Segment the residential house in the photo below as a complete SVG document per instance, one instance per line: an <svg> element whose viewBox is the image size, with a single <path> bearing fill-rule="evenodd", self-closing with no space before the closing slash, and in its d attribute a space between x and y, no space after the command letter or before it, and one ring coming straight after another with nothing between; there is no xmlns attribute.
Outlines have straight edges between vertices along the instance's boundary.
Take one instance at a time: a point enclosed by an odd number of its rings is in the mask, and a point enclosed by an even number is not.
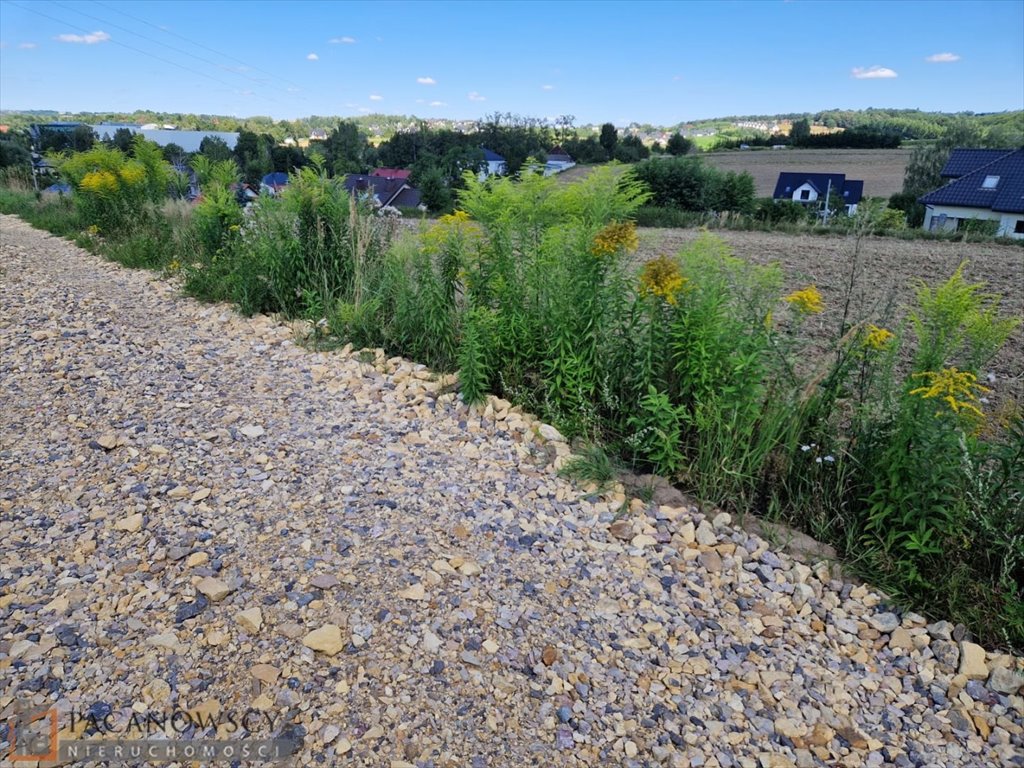
<svg viewBox="0 0 1024 768"><path fill-rule="evenodd" d="M543 176L551 176L562 172L576 165L575 161L565 151L562 147L556 146L547 154L544 172Z"/></svg>
<svg viewBox="0 0 1024 768"><path fill-rule="evenodd" d="M48 186L42 190L42 194L69 195L72 193L72 189L71 185L65 182L58 182Z"/></svg>
<svg viewBox="0 0 1024 768"><path fill-rule="evenodd" d="M344 187L350 193L360 198L372 198L382 207L388 206L412 208L417 207L421 201L420 191L409 184L406 179L359 174L350 174L345 177Z"/></svg>
<svg viewBox="0 0 1024 768"><path fill-rule="evenodd" d="M938 232L950 232L959 230L970 220L996 221L996 235L1017 239L1024 239L1024 148L1014 150L993 150L959 149L954 151L942 172L943 177L953 179L948 184L918 199L925 207L924 230Z"/></svg>
<svg viewBox="0 0 1024 768"><path fill-rule="evenodd" d="M309 140L312 141L324 141L328 138L328 134L326 130L322 129L314 129L310 131Z"/></svg>
<svg viewBox="0 0 1024 768"><path fill-rule="evenodd" d="M1012 149L1000 149L954 148L951 152L950 156L940 173L942 179L953 180L972 172L983 166L1012 152Z"/></svg>
<svg viewBox="0 0 1024 768"><path fill-rule="evenodd" d="M863 196L864 181L847 179L845 174L824 173L780 172L773 196L777 200L788 200L806 205L816 205L824 202L829 194L841 197L847 213L851 215L855 213L858 205Z"/></svg>
<svg viewBox="0 0 1024 768"><path fill-rule="evenodd" d="M371 171L371 176L380 177L390 179L395 179L408 180L411 175L411 170L404 169L382 168L377 168Z"/></svg>
<svg viewBox="0 0 1024 768"><path fill-rule="evenodd" d="M265 193L271 196L276 196L288 185L289 181L288 174L283 172L273 172L266 175L261 179L260 190L261 194Z"/></svg>
<svg viewBox="0 0 1024 768"><path fill-rule="evenodd" d="M172 163L172 168L179 174L188 178L189 182L188 189L185 196L185 200L194 201L200 196L200 190L197 175L193 169L181 159L179 157L178 161Z"/></svg>
<svg viewBox="0 0 1024 768"><path fill-rule="evenodd" d="M484 156L484 163L481 167L479 175L481 181L492 175L504 175L507 171L507 166L505 158L489 149L485 148L481 148Z"/></svg>

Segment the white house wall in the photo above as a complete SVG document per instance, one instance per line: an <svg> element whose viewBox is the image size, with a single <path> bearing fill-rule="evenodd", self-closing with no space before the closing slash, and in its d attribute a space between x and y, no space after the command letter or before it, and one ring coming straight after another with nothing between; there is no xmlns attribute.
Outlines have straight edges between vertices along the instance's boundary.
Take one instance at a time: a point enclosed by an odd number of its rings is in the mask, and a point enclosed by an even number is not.
<svg viewBox="0 0 1024 768"><path fill-rule="evenodd" d="M819 196L817 191L810 185L805 183L793 191L792 200L795 202L801 203L816 202ZM805 190L809 192L809 196L806 198L801 198L801 192Z"/></svg>
<svg viewBox="0 0 1024 768"><path fill-rule="evenodd" d="M1000 219L1000 225L997 236L1007 237L1015 239L1024 239L1024 233L1020 233L1014 232L1018 222L1024 222L1024 213L1002 213Z"/></svg>
<svg viewBox="0 0 1024 768"><path fill-rule="evenodd" d="M955 230L958 219L982 219L988 221L997 221L1001 215L984 208L966 208L962 206L925 206L925 228L930 231L943 231L950 232ZM934 227L932 225L932 219L936 219L944 213L946 217L946 223L940 227L937 220Z"/></svg>

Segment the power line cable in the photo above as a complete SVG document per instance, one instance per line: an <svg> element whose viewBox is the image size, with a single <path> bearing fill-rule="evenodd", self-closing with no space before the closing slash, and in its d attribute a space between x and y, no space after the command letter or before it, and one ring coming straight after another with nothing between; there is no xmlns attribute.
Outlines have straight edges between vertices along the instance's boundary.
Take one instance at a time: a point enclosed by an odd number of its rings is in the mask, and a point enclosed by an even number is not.
<svg viewBox="0 0 1024 768"><path fill-rule="evenodd" d="M219 62L204 58L186 50L172 46L107 20L89 14L71 7L63 6L59 3L54 2L53 5L63 10L73 12L91 19L99 23L125 32L189 57L216 67L223 68ZM265 79L250 77L244 73L228 70L232 73L262 85L267 83Z"/></svg>
<svg viewBox="0 0 1024 768"><path fill-rule="evenodd" d="M301 90L302 86L289 80L255 66L247 62L190 39L173 31L161 27L145 19L136 16L116 7L106 5L96 0L92 0L93 4L105 9L113 11L153 28L159 31L177 38L197 47L242 65L252 70L276 79L293 87Z"/></svg>
<svg viewBox="0 0 1024 768"><path fill-rule="evenodd" d="M143 55L149 58L157 60L219 83L234 91L236 86L206 73L164 58L152 53L111 38L109 42ZM88 30L74 24L26 6L7 0L9 5L46 18L84 33L89 34Z"/></svg>

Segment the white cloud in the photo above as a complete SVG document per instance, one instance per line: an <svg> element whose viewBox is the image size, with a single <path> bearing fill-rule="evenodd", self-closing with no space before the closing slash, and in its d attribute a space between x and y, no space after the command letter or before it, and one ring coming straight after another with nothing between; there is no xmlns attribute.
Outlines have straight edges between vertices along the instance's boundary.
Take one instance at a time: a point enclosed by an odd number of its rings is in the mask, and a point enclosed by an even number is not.
<svg viewBox="0 0 1024 768"><path fill-rule="evenodd" d="M889 68L876 65L866 68L856 67L851 70L851 76L856 79L882 79L895 78L898 76L896 72Z"/></svg>
<svg viewBox="0 0 1024 768"><path fill-rule="evenodd" d="M310 61L317 61L319 60L319 56L315 53L310 52L307 56L306 59Z"/></svg>
<svg viewBox="0 0 1024 768"><path fill-rule="evenodd" d="M384 97L378 94L371 94L368 98L372 101L382 101Z"/></svg>
<svg viewBox="0 0 1024 768"><path fill-rule="evenodd" d="M84 35L66 34L58 35L55 39L61 42L91 45L108 41L112 38L110 35L103 31L97 31L92 33Z"/></svg>
<svg viewBox="0 0 1024 768"><path fill-rule="evenodd" d="M339 37L331 38L328 42L332 44L356 44L356 39L352 37L348 36Z"/></svg>
<svg viewBox="0 0 1024 768"><path fill-rule="evenodd" d="M957 54L946 52L939 53L926 57L925 61L932 63L947 63L959 61L962 58Z"/></svg>
<svg viewBox="0 0 1024 768"><path fill-rule="evenodd" d="M33 42L23 42L18 45L18 48L24 50L29 50L37 48L37 44Z"/></svg>
<svg viewBox="0 0 1024 768"><path fill-rule="evenodd" d="M479 102L485 101L487 98L475 91L473 91L468 94L468 98L470 101Z"/></svg>
<svg viewBox="0 0 1024 768"><path fill-rule="evenodd" d="M552 91L555 89L554 85L546 84L541 86L541 89L545 91Z"/></svg>
<svg viewBox="0 0 1024 768"><path fill-rule="evenodd" d="M372 109L365 107L359 107L357 111L361 113L370 113Z"/></svg>
<svg viewBox="0 0 1024 768"><path fill-rule="evenodd" d="M436 81L431 77L418 77L416 81L422 85L435 85Z"/></svg>
<svg viewBox="0 0 1024 768"><path fill-rule="evenodd" d="M436 101L430 101L429 106L434 107L440 107L447 106L446 102L434 100Z"/></svg>

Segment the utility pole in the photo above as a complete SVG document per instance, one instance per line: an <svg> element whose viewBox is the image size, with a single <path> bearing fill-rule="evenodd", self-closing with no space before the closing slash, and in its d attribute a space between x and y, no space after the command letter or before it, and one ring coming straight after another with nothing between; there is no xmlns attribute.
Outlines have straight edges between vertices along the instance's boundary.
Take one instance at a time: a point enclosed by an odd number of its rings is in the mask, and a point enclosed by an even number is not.
<svg viewBox="0 0 1024 768"><path fill-rule="evenodd" d="M823 224L827 226L828 222L829 212L829 204L831 185L831 180L829 177L827 188L824 207L823 220Z"/></svg>
<svg viewBox="0 0 1024 768"><path fill-rule="evenodd" d="M39 130L37 125L33 124L29 126L28 132L30 139L30 159L32 170L32 175L35 193L38 197L39 192L38 171L37 162L41 162L42 157L39 151Z"/></svg>

